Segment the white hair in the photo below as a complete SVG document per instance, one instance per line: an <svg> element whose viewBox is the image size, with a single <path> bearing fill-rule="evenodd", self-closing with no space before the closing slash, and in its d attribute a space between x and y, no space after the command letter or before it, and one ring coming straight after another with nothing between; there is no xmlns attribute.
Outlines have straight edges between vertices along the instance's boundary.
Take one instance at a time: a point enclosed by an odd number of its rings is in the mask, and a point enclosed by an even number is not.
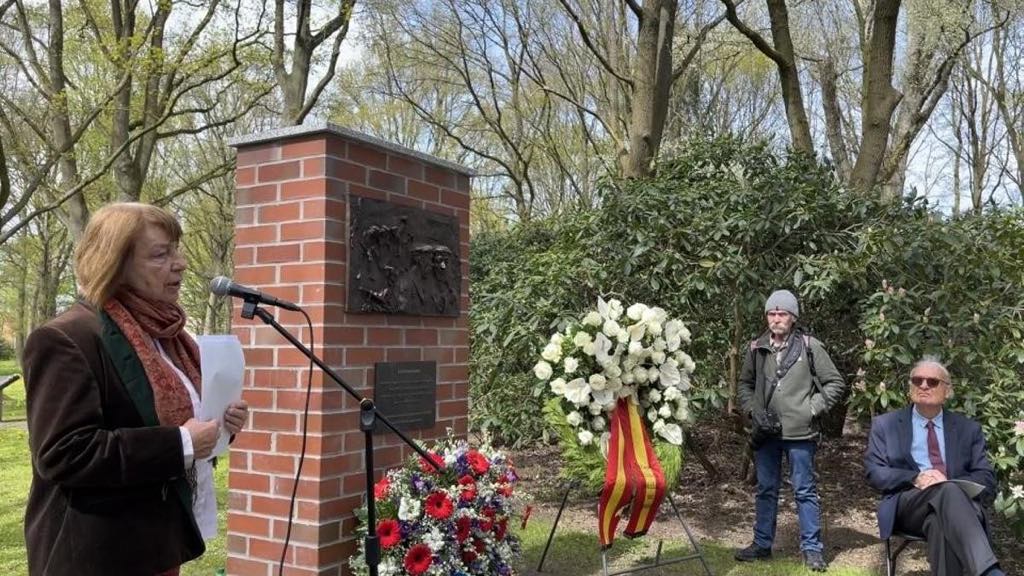
<svg viewBox="0 0 1024 576"><path fill-rule="evenodd" d="M929 366L933 366L939 369L943 375L947 384L952 384L950 374L947 368L943 363L938 355L925 355L912 366L911 375L920 367L928 365Z"/></svg>

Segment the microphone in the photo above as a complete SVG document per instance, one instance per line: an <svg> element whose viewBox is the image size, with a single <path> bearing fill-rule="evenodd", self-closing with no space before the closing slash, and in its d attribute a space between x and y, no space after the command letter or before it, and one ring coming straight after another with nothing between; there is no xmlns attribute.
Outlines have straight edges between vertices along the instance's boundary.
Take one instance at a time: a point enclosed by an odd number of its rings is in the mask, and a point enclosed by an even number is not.
<svg viewBox="0 0 1024 576"><path fill-rule="evenodd" d="M230 279L224 276L218 276L211 281L210 287L210 291L217 296L230 296L243 299L248 302L260 303L298 312L301 310L299 306L288 301L282 300L246 286L234 282Z"/></svg>

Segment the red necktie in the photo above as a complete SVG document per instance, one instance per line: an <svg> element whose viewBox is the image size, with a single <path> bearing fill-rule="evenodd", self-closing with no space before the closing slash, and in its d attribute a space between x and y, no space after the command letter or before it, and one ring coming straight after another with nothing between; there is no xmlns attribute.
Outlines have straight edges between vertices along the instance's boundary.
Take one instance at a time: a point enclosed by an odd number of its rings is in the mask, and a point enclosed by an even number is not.
<svg viewBox="0 0 1024 576"><path fill-rule="evenodd" d="M935 431L933 422L929 420L926 425L928 432L927 438L928 454L930 462L933 468L945 475L946 469L938 442L937 435Z"/></svg>

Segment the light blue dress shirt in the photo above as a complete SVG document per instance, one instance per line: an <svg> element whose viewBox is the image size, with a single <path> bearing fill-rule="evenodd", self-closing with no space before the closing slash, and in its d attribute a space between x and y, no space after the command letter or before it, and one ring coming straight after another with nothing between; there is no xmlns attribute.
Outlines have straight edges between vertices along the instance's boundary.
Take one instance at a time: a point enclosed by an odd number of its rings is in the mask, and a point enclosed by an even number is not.
<svg viewBox="0 0 1024 576"><path fill-rule="evenodd" d="M920 414L915 406L912 410L912 429L913 433L911 451L912 456L921 472L933 469L928 453L927 439L928 435L927 424L929 420ZM943 414L941 410L932 420L936 434L941 455L944 463L947 462L944 435Z"/></svg>

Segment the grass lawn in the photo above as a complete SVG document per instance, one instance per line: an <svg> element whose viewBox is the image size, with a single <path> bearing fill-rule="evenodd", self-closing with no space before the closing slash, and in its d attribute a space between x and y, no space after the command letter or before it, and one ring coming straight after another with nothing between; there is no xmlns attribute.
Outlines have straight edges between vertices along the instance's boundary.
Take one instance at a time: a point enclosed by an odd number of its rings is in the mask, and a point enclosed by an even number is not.
<svg viewBox="0 0 1024 576"><path fill-rule="evenodd" d="M25 416L25 392L24 381L21 379L5 388L2 393L3 397L3 420L10 420L23 419ZM21 368L16 360L0 360L0 379L13 374L21 374Z"/></svg>
<svg viewBox="0 0 1024 576"><path fill-rule="evenodd" d="M0 429L0 467L4 472L0 488L0 574L19 575L27 572L22 526L24 511L31 475L26 432L15 428ZM544 574L559 576L586 576L601 574L601 559L595 534L559 530L545 563ZM702 543L713 574L735 576L812 575L793 559L777 559L770 563L740 564L732 560L732 550L710 543ZM225 537L227 493L227 462L216 470L216 484L218 493L220 536L209 543L207 553L201 558L184 566L182 572L183 576L213 576L226 565ZM524 556L519 569L524 576L533 575L543 549L551 524L535 517L522 533ZM652 540L633 541L619 537L610 555L611 569L615 571L653 558L656 542ZM670 574L701 574L699 562L694 561L643 572L652 576L666 576ZM827 572L831 576L868 576L874 573L868 569L834 566ZM669 559L688 553L681 541L666 542L662 558Z"/></svg>

